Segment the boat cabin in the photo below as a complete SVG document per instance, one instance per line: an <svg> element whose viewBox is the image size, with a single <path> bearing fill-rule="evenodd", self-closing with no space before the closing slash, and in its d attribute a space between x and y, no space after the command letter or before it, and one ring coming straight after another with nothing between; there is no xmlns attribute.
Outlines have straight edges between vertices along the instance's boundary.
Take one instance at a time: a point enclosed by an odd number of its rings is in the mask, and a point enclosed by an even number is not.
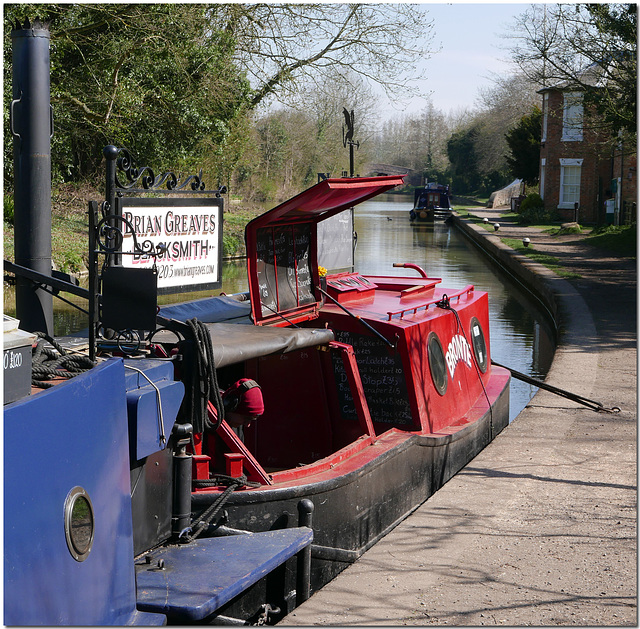
<svg viewBox="0 0 640 629"><path fill-rule="evenodd" d="M437 182L429 182L422 188L416 189L414 193L414 205L410 213L411 220L432 220L435 218L446 218L449 214L451 210L450 195L449 186L436 183Z"/></svg>
<svg viewBox="0 0 640 629"><path fill-rule="evenodd" d="M357 272L342 272L321 277L317 259L317 223L403 182L401 176L354 179L327 179L251 221L246 229L249 299L240 306L244 314L231 320L221 314L208 322L221 389L244 377L254 379L262 389L266 412L244 430L244 442L227 430L206 440L197 454L202 457L194 468L197 478L232 469L229 455L221 461L219 441L223 441L226 454L240 455L240 463L250 479L266 485L303 478L311 472L331 467L344 449L360 450L391 429L422 434L439 434L473 421L474 413L469 412L480 398L478 412L487 410L482 392L489 380L487 295L469 286L446 295L439 278L431 278L415 264L397 264L410 269L409 276L365 276ZM174 306L161 309L162 317L186 319L193 311L178 314ZM460 332L449 308L455 308L465 330ZM482 372L476 372L470 352L474 351ZM444 309L437 307L444 299L448 307ZM470 346L463 337L474 340Z"/></svg>

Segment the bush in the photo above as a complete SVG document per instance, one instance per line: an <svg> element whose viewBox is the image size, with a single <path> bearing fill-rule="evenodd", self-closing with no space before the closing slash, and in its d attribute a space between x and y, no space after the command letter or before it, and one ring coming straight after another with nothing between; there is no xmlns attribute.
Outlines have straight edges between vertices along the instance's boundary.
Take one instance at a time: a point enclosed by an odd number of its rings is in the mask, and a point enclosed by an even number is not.
<svg viewBox="0 0 640 629"><path fill-rule="evenodd" d="M539 210L544 208L544 203L542 199L539 194L535 193L530 193L523 199L520 205L520 213L533 209Z"/></svg>
<svg viewBox="0 0 640 629"><path fill-rule="evenodd" d="M519 215L517 220L518 224L527 225L554 222L557 218L555 213L545 211L544 202L538 193L531 193L524 198L520 205Z"/></svg>

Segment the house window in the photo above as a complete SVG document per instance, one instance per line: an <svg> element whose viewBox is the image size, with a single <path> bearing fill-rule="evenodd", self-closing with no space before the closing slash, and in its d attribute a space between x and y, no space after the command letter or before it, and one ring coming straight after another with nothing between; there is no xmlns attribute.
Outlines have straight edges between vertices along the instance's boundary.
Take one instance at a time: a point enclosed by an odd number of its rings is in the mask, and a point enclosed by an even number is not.
<svg viewBox="0 0 640 629"><path fill-rule="evenodd" d="M579 92L568 92L564 94L563 119L563 126L562 141L583 141L583 111L582 94Z"/></svg>
<svg viewBox="0 0 640 629"><path fill-rule="evenodd" d="M541 158L539 186L540 196L544 201L545 187L545 178L546 162L546 158Z"/></svg>
<svg viewBox="0 0 640 629"><path fill-rule="evenodd" d="M576 203L580 203L580 191L582 159L561 159L560 184L560 195L558 208L563 209L573 209Z"/></svg>
<svg viewBox="0 0 640 629"><path fill-rule="evenodd" d="M543 101L543 110L542 133L541 141L542 143L546 142L547 134L548 123L549 103L549 94L548 92L544 94Z"/></svg>

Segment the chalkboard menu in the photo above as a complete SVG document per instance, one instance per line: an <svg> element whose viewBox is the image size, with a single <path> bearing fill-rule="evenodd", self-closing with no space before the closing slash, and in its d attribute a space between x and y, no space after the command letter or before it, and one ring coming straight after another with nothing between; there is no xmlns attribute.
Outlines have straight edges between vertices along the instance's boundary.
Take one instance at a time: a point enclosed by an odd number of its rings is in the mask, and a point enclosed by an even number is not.
<svg viewBox="0 0 640 629"><path fill-rule="evenodd" d="M353 256L353 209L347 209L329 218L318 222L317 231L318 264L331 271L342 269L352 270L354 265Z"/></svg>
<svg viewBox="0 0 640 629"><path fill-rule="evenodd" d="M371 417L374 422L402 425L412 425L413 421L401 357L380 340L375 337L334 330L336 340L353 346L355 355ZM341 412L344 419L358 420L343 363L339 355L332 353L334 370Z"/></svg>
<svg viewBox="0 0 640 629"><path fill-rule="evenodd" d="M310 256L311 234L311 224L300 224L261 228L256 231L256 242L257 260L256 267L259 293L262 307L262 316L266 317L280 311L284 311L315 302L316 298L313 293L313 279Z"/></svg>

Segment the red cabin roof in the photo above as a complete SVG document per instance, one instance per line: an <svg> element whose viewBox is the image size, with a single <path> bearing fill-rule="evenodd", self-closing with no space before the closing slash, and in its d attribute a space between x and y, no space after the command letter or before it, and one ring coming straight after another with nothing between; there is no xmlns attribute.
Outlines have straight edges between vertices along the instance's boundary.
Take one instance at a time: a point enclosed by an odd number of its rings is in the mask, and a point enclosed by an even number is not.
<svg viewBox="0 0 640 629"><path fill-rule="evenodd" d="M248 265L248 277L254 323L281 325L317 317L318 304L322 296L316 288L319 283L317 256L317 223L353 206L403 184L403 176L385 176L381 177L326 179L251 221L245 228Z"/></svg>
<svg viewBox="0 0 640 629"><path fill-rule="evenodd" d="M326 179L252 220L246 227L246 234L249 238L249 233L259 227L298 222L318 222L394 188L404 183L404 176L383 176L381 177L353 178L342 178Z"/></svg>

